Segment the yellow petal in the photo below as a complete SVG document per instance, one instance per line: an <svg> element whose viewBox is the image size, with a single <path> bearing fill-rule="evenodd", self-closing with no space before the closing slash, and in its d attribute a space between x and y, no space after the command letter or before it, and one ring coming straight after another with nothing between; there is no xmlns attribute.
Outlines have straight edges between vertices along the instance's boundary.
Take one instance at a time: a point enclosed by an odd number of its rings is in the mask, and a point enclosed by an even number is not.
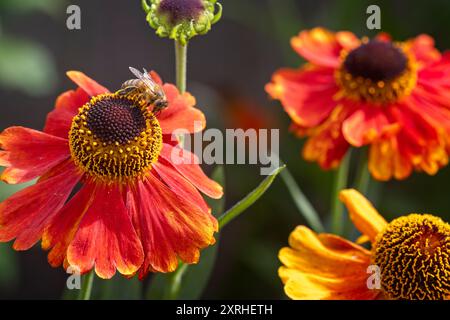
<svg viewBox="0 0 450 320"><path fill-rule="evenodd" d="M289 240L291 248L281 248L279 258L284 265L279 270L279 275L283 283L286 294L293 299L372 299L379 293L368 289L366 283L368 275L367 268L370 263L370 252L363 248L351 242L337 236L329 234L322 234L318 235L306 227L300 225L291 234Z"/></svg>
<svg viewBox="0 0 450 320"><path fill-rule="evenodd" d="M345 205L349 211L350 217L355 226L362 234L367 236L370 240L373 243L378 233L382 231L387 224L386 220L382 217L369 201L360 193L354 189L345 189L340 192L339 197L340 199Z"/></svg>
<svg viewBox="0 0 450 320"><path fill-rule="evenodd" d="M369 237L366 235L361 235L355 242L358 244L363 244L370 241Z"/></svg>

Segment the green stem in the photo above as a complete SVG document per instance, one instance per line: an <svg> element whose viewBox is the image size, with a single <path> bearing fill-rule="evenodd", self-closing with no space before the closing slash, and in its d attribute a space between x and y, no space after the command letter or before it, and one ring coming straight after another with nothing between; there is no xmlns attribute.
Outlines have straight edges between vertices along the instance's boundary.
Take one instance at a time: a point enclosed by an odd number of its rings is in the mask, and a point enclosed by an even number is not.
<svg viewBox="0 0 450 320"><path fill-rule="evenodd" d="M89 273L83 276L82 286L79 293L78 300L90 300L95 274L94 270L91 270Z"/></svg>
<svg viewBox="0 0 450 320"><path fill-rule="evenodd" d="M178 296L180 291L182 280L183 277L188 267L188 265L181 262L180 262L179 266L176 271L173 272L169 280L169 284L166 288L165 294L164 295L164 299L169 300L173 300L177 299Z"/></svg>
<svg viewBox="0 0 450 320"><path fill-rule="evenodd" d="M176 83L177 87L182 94L186 91L187 75L187 44L183 45L179 41L175 41L175 49L176 71ZM169 282L166 288L164 295L164 299L171 300L175 300L178 296L181 286L183 276L188 268L188 265L181 262L178 267L170 276Z"/></svg>
<svg viewBox="0 0 450 320"><path fill-rule="evenodd" d="M351 152L349 151L342 161L336 173L333 187L332 196L331 216L332 232L338 235L342 235L344 231L344 220L343 218L344 208L343 204L339 201L339 192L347 186L349 167L350 162Z"/></svg>
<svg viewBox="0 0 450 320"><path fill-rule="evenodd" d="M368 158L367 151L363 150L362 154L361 152L361 157L359 162L355 180L354 187L356 189L361 193L365 195L368 193L370 184L370 174L368 168Z"/></svg>
<svg viewBox="0 0 450 320"><path fill-rule="evenodd" d="M296 182L289 170L286 167L280 174L291 196L297 207L311 228L318 232L324 232L325 230L316 211L312 205L302 191Z"/></svg>
<svg viewBox="0 0 450 320"><path fill-rule="evenodd" d="M276 177L286 166L284 165L275 170L260 183L257 187L238 202L231 208L224 213L218 218L219 226L219 231L232 220L238 216L258 200L267 190L271 185Z"/></svg>
<svg viewBox="0 0 450 320"><path fill-rule="evenodd" d="M179 41L175 41L175 46L176 68L176 84L181 93L185 92L186 90L186 81L187 59L187 44L185 45L181 44Z"/></svg>

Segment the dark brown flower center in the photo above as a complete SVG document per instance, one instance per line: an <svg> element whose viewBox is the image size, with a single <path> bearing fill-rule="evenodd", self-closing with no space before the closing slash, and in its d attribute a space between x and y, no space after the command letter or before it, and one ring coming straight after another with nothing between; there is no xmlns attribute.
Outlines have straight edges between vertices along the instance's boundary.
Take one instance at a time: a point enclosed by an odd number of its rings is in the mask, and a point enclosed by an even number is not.
<svg viewBox="0 0 450 320"><path fill-rule="evenodd" d="M119 99L109 97L99 101L88 110L87 117L87 127L103 142L109 143L118 142L122 144L135 138L145 129L146 121L140 108L127 99Z"/></svg>
<svg viewBox="0 0 450 320"><path fill-rule="evenodd" d="M350 52L347 56L344 62L344 67L353 77L361 77L375 81L390 80L400 75L407 68L407 58L400 49L396 47L390 42L376 40L372 40Z"/></svg>
<svg viewBox="0 0 450 320"><path fill-rule="evenodd" d="M168 15L169 22L173 24L177 24L183 21L195 19L198 17L205 8L201 0L161 0L159 7L159 13Z"/></svg>
<svg viewBox="0 0 450 320"><path fill-rule="evenodd" d="M73 160L82 170L93 178L109 183L116 182L128 182L145 175L152 165L157 160L162 147L162 130L154 114L148 110L147 105L138 98L122 97L112 92L94 97L87 103L79 109L79 113L73 119L69 137L71 155Z"/></svg>

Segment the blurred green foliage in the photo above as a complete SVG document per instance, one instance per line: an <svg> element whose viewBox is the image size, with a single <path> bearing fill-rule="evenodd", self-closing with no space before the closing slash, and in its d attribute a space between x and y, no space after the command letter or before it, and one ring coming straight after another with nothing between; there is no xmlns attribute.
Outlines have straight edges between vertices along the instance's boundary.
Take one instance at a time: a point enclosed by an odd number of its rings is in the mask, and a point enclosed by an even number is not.
<svg viewBox="0 0 450 320"><path fill-rule="evenodd" d="M65 0L11 0L2 0L0 3L0 13L19 14L27 13L36 11L40 11L50 15L56 16L62 7L65 6L66 2Z"/></svg>
<svg viewBox="0 0 450 320"><path fill-rule="evenodd" d="M55 87L56 83L56 70L52 59L48 51L42 46L36 43L23 39L19 39L16 37L0 36L0 86L9 89L18 89L30 95L38 95L50 93Z"/></svg>
<svg viewBox="0 0 450 320"><path fill-rule="evenodd" d="M56 17L66 3L65 1L45 0L23 0L19 1L11 0L2 0L0 3L0 86L8 90L12 89L19 90L30 95L40 95L47 94L55 88L57 76L56 68L51 54L45 46L34 41L11 34L2 26L2 20L11 19L17 15L25 15L40 12Z"/></svg>

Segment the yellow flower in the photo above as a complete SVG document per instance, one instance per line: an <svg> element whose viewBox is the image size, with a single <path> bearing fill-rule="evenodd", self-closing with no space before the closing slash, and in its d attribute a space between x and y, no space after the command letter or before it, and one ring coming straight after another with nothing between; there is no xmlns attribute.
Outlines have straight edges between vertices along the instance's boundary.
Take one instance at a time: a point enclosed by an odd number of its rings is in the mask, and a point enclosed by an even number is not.
<svg viewBox="0 0 450 320"><path fill-rule="evenodd" d="M357 244L332 234L317 234L304 226L298 226L289 237L289 247L282 248L278 254L283 265L279 270L279 275L284 285L285 292L291 299L329 299L333 300L344 299L424 299L431 300L450 298L450 225L439 218L428 214L412 214L398 218L388 224L367 199L356 190L348 189L340 192L340 199L348 208L350 217L357 229L363 234L356 242L360 243L370 240L372 247L370 251Z"/></svg>

